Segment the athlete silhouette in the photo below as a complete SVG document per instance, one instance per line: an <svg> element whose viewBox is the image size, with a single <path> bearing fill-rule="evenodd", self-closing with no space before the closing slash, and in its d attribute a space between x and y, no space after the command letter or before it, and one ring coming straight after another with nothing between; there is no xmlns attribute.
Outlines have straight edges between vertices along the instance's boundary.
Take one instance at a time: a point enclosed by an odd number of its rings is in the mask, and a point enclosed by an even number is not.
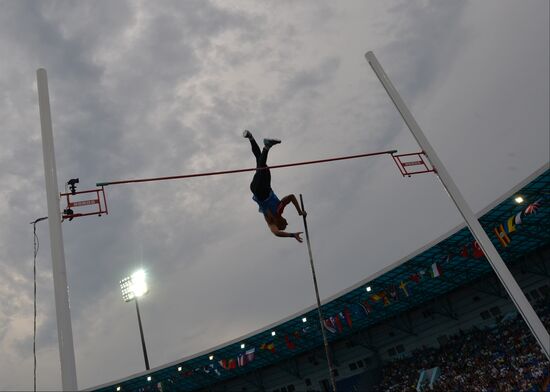
<svg viewBox="0 0 550 392"><path fill-rule="evenodd" d="M256 159L256 172L250 185L250 189L253 194L253 200L259 205L259 212L263 214L266 222L269 228L274 235L280 237L290 237L295 238L300 244L303 240L301 237L302 232L296 232L292 233L284 231L287 227L288 223L282 215L285 208L291 201L300 216L306 216L305 212L301 209L294 194L287 195L280 200L278 198L271 188L271 176L269 168L267 165L267 158L270 148L282 142L277 139L264 139L264 147L261 151L258 145L250 131L246 130L243 133L243 137L249 140L251 145L252 151Z"/></svg>

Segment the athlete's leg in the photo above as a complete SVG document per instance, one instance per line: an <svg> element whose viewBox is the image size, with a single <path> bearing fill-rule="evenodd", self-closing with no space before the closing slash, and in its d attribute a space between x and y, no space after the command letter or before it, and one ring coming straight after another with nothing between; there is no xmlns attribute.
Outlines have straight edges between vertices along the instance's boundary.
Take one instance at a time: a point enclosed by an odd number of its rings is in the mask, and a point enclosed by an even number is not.
<svg viewBox="0 0 550 392"><path fill-rule="evenodd" d="M257 164L257 168L258 166L259 158L261 154L260 148L259 147L253 136L250 131L246 130L243 133L243 137L248 139L250 142L252 151L256 159Z"/></svg>
<svg viewBox="0 0 550 392"><path fill-rule="evenodd" d="M264 200L268 197L271 190L271 176L269 168L267 168L267 157L269 149L264 147L259 155L256 160L256 165L257 169L250 187L253 194L260 200Z"/></svg>
<svg viewBox="0 0 550 392"><path fill-rule="evenodd" d="M265 200L269 195L271 191L271 174L266 162L269 149L264 147L261 153L257 158L256 163L257 169L254 176L253 180L250 186L252 193L260 200Z"/></svg>
<svg viewBox="0 0 550 392"><path fill-rule="evenodd" d="M252 183L250 184L250 188L253 194L260 200L265 200L269 195L271 191L271 176L269 168L267 168L267 160L269 149L274 145L280 143L280 141L276 139L264 139L264 148L260 151L259 147L252 134L248 131L244 131L242 135L250 140L252 151L256 158L256 167L260 170L256 170Z"/></svg>
<svg viewBox="0 0 550 392"><path fill-rule="evenodd" d="M262 154L259 147L257 143L253 137L252 136L249 140L251 145L252 151L256 159L256 162L258 168L259 166L260 158Z"/></svg>
<svg viewBox="0 0 550 392"><path fill-rule="evenodd" d="M269 149L273 146L282 142L278 139L264 139L264 147L261 153L260 158L257 162L257 167L262 167L267 166L267 158Z"/></svg>

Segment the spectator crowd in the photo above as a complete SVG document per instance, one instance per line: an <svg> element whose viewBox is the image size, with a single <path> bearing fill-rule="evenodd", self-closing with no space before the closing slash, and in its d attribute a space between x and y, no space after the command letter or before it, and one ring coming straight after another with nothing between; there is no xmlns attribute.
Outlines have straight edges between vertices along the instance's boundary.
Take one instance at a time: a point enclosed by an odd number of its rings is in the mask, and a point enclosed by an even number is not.
<svg viewBox="0 0 550 392"><path fill-rule="evenodd" d="M436 392L469 391L491 392L510 391L550 392L550 363L545 356L522 318L518 315L510 319L501 321L494 326L481 329L474 328L466 332L462 331L448 339L446 343L438 348L425 347L414 351L411 356L399 359L388 364L383 368L383 376L377 391L399 392L404 391L415 391L421 369L439 367L442 373L431 389L427 387L423 390ZM545 299L535 305L536 311L546 328L550 330L550 305Z"/></svg>

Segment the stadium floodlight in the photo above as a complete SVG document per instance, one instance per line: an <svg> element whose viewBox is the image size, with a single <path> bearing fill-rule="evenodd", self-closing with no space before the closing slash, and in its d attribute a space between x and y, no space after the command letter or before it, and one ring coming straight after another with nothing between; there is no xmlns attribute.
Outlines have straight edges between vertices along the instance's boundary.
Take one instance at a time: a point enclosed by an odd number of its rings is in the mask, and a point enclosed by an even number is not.
<svg viewBox="0 0 550 392"><path fill-rule="evenodd" d="M182 371L182 367L180 366L177 368L178 372L181 372Z"/></svg>
<svg viewBox="0 0 550 392"><path fill-rule="evenodd" d="M515 197L514 201L518 204L524 203L523 202L524 200L522 196L520 195L519 195Z"/></svg>
<svg viewBox="0 0 550 392"><path fill-rule="evenodd" d="M146 283L146 275L144 270L140 269L132 274L132 275L121 280L120 284L123 300L126 302L135 301L142 346L146 370L150 369L144 337L140 314L138 302L138 298L148 293L148 287Z"/></svg>
<svg viewBox="0 0 550 392"><path fill-rule="evenodd" d="M370 292L372 290L371 286L367 286L366 289L367 292Z"/></svg>
<svg viewBox="0 0 550 392"><path fill-rule="evenodd" d="M118 385L116 390L117 392L121 390L121 387L119 386Z"/></svg>
<svg viewBox="0 0 550 392"><path fill-rule="evenodd" d="M271 334L271 336L276 336L276 332L274 331L272 331Z"/></svg>
<svg viewBox="0 0 550 392"><path fill-rule="evenodd" d="M240 346L241 349L244 349L245 348L245 344L243 342Z"/></svg>
<svg viewBox="0 0 550 392"><path fill-rule="evenodd" d="M303 323L306 323L307 322L307 318L305 317L303 317L302 320Z"/></svg>
<svg viewBox="0 0 550 392"><path fill-rule="evenodd" d="M215 358L213 357L215 356L211 355L209 356L209 360L213 361L212 360Z"/></svg>
<svg viewBox="0 0 550 392"><path fill-rule="evenodd" d="M148 287L146 283L146 276L144 270L140 269L132 274L132 275L121 280L120 283L123 299L126 303L130 301L137 297L141 297L148 292Z"/></svg>
<svg viewBox="0 0 550 392"><path fill-rule="evenodd" d="M148 382L150 382L152 378L150 377L152 376L148 376L147 379Z"/></svg>

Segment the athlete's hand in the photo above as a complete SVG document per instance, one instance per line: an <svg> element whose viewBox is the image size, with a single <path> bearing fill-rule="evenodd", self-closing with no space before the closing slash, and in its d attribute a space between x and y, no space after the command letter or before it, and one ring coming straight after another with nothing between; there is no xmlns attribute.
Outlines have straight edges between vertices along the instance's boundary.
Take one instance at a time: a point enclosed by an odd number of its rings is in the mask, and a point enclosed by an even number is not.
<svg viewBox="0 0 550 392"><path fill-rule="evenodd" d="M298 233L293 233L293 237L299 242L301 243L303 242L303 238L302 240L301 235L303 232L296 232Z"/></svg>
<svg viewBox="0 0 550 392"><path fill-rule="evenodd" d="M301 213L299 213L299 215L305 217L303 218L307 217L307 212L305 211L301 211Z"/></svg>

